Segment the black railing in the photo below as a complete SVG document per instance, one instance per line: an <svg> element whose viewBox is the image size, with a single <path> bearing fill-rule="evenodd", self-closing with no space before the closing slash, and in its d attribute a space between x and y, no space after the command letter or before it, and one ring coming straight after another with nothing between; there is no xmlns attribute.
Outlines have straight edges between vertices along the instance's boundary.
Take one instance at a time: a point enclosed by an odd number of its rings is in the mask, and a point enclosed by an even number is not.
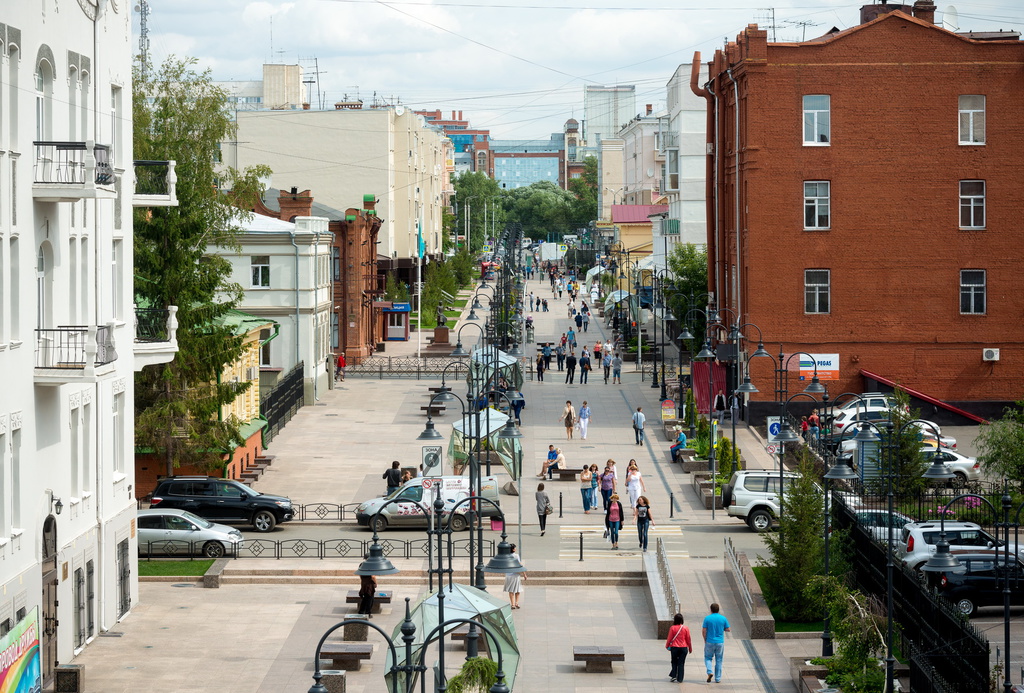
<svg viewBox="0 0 1024 693"><path fill-rule="evenodd" d="M84 185L86 178L86 158L87 144L83 142L69 142L37 141L33 143L36 151L34 165L34 182L44 184L50 183ZM109 185L113 183L114 175L109 158L109 145L94 145L95 171L95 183L101 185Z"/></svg>
<svg viewBox="0 0 1024 693"><path fill-rule="evenodd" d="M404 356L400 357L382 356L372 356L364 359L357 365L351 365L346 368L346 377L393 378L435 379L441 376L447 366L453 362L462 363L464 358L458 357L426 357Z"/></svg>
<svg viewBox="0 0 1024 693"><path fill-rule="evenodd" d="M170 194L170 187L168 177L170 166L168 161L148 160L135 160L134 163L136 180L135 185L135 194L149 196L165 196Z"/></svg>
<svg viewBox="0 0 1024 693"><path fill-rule="evenodd" d="M167 321L169 313L168 309L144 308L135 308L136 320L136 334L135 341L148 343L169 341L167 326Z"/></svg>
<svg viewBox="0 0 1024 693"><path fill-rule="evenodd" d="M304 362L301 362L282 378L274 388L261 398L260 413L268 422L264 433L264 445L268 444L304 404Z"/></svg>
<svg viewBox="0 0 1024 693"><path fill-rule="evenodd" d="M260 539L245 539L243 547L239 548L235 545L206 548L215 541L191 541L167 540L140 542L140 555L145 555L149 559L161 557L186 557L191 560L213 557L246 558L271 558L279 560L289 558L305 558L318 559L339 558L363 560L368 552L372 539L359 540L342 538L321 540L300 538L278 540ZM386 556L394 558L413 559L427 558L430 550L429 538L411 540L391 539L384 538L379 540ZM452 558L470 558L470 538L453 540L451 550ZM495 541L487 539L482 542L482 557L495 556Z"/></svg>
<svg viewBox="0 0 1024 693"><path fill-rule="evenodd" d="M86 326L63 326L49 329L36 329L36 368L80 370L86 367L86 356L90 328ZM96 353L94 367L113 362L118 357L114 348L112 331L109 326L96 326Z"/></svg>
<svg viewBox="0 0 1024 693"><path fill-rule="evenodd" d="M341 504L322 502L316 502L300 505L293 504L293 521L307 521L311 522L326 521L335 521L342 522L355 520L355 511L360 503Z"/></svg>

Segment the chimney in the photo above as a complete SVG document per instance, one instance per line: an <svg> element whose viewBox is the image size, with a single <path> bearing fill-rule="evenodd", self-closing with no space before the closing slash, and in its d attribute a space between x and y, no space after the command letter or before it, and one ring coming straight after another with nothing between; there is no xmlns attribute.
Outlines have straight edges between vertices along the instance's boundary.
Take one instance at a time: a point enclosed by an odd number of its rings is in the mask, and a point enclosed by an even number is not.
<svg viewBox="0 0 1024 693"><path fill-rule="evenodd" d="M653 108L652 104L646 104L646 115L650 116L652 114Z"/></svg>
<svg viewBox="0 0 1024 693"><path fill-rule="evenodd" d="M309 190L299 192L296 187L292 187L288 192L282 190L279 195L280 219L290 221L298 216L311 216L313 200Z"/></svg>
<svg viewBox="0 0 1024 693"><path fill-rule="evenodd" d="M463 120L463 112L460 110L458 113L458 120Z"/></svg>
<svg viewBox="0 0 1024 693"><path fill-rule="evenodd" d="M363 194L363 207L364 211L375 211L376 199L375 194Z"/></svg>
<svg viewBox="0 0 1024 693"><path fill-rule="evenodd" d="M935 17L936 5L930 0L916 0L913 7L913 16L923 21L933 24L935 23Z"/></svg>

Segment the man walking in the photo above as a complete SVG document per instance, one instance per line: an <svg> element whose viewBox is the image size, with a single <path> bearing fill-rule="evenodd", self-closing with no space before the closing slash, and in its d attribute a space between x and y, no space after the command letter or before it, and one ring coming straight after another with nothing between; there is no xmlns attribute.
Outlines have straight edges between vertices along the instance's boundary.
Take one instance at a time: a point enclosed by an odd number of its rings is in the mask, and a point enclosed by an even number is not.
<svg viewBox="0 0 1024 693"><path fill-rule="evenodd" d="M391 468L385 471L381 478L386 481L387 489L387 495L389 495L397 489L401 484L401 476L400 461L393 461Z"/></svg>
<svg viewBox="0 0 1024 693"><path fill-rule="evenodd" d="M585 385L588 381L588 375L591 369L591 360L585 349L579 360L580 374L580 383Z"/></svg>
<svg viewBox="0 0 1024 693"><path fill-rule="evenodd" d="M564 367L566 350L564 345L560 344L556 347L557 365L557 370L562 371Z"/></svg>
<svg viewBox="0 0 1024 693"><path fill-rule="evenodd" d="M644 446L644 427L646 418L642 411L642 407L638 407L632 417L633 427L637 445Z"/></svg>
<svg viewBox="0 0 1024 693"><path fill-rule="evenodd" d="M566 375L565 384L574 384L575 373L578 360L573 350L569 354L565 359Z"/></svg>
<svg viewBox="0 0 1024 693"><path fill-rule="evenodd" d="M722 665L724 653L724 632L731 632L730 625L726 618L719 613L721 607L716 603L711 603L710 608L711 613L705 617L702 626L702 634L705 642L704 657L707 674L707 682L711 682L713 677L716 683L721 681L722 673ZM714 659L714 668L711 667Z"/></svg>
<svg viewBox="0 0 1024 693"><path fill-rule="evenodd" d="M603 360L602 363L603 367L604 383L607 384L610 376L612 364L612 356L609 352L604 352Z"/></svg>
<svg viewBox="0 0 1024 693"><path fill-rule="evenodd" d="M621 376L622 360L620 355L617 351L611 361L613 384L621 384Z"/></svg>
<svg viewBox="0 0 1024 693"><path fill-rule="evenodd" d="M590 313L585 311L582 315L582 326L583 332L588 332L589 325L590 321Z"/></svg>
<svg viewBox="0 0 1024 693"><path fill-rule="evenodd" d="M719 424L723 423L724 413L727 407L726 400L723 390L719 389L718 394L715 396L713 405L714 415Z"/></svg>

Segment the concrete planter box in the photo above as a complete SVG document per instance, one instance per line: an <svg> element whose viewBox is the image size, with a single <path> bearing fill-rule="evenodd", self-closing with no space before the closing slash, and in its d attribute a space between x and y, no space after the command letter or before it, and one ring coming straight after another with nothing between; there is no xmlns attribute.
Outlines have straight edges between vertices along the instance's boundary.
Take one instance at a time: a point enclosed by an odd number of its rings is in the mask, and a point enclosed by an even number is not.
<svg viewBox="0 0 1024 693"><path fill-rule="evenodd" d="M683 461L682 466L684 472L689 473L700 473L698 472L710 473L710 462L706 459L699 459L691 458Z"/></svg>
<svg viewBox="0 0 1024 693"><path fill-rule="evenodd" d="M705 509L710 510L712 506L712 498L714 501L714 506L716 510L720 510L724 509L721 495L712 496L713 489L712 489L709 484L707 488L702 488L701 491Z"/></svg>

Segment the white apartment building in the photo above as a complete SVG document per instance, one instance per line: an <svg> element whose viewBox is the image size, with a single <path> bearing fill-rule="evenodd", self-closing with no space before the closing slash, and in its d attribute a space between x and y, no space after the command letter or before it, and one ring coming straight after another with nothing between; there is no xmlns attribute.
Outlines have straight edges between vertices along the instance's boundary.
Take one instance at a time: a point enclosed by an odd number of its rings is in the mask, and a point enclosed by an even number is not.
<svg viewBox="0 0 1024 693"><path fill-rule="evenodd" d="M659 153L663 158L662 190L668 200L669 210L667 217L654 225L655 248L661 251L667 247L670 252L674 243L690 243L703 245L707 244L706 213L706 191L707 147L706 135L707 105L704 99L693 94L690 88L691 64L683 64L678 67L667 84L667 112L660 135ZM707 66L702 64L698 78L701 85L707 81Z"/></svg>
<svg viewBox="0 0 1024 693"><path fill-rule="evenodd" d="M442 250L441 222L449 171L446 154L450 145L444 134L420 116L401 106L371 109L339 109L331 111L278 111L238 112L236 141L223 143L223 161L236 168L265 163L273 170L273 187L309 189L320 203L341 210L357 205L365 192L378 197L377 209L383 223L379 237L380 269L395 269L407 279L415 280L417 233L421 230L427 256L439 256Z"/></svg>
<svg viewBox="0 0 1024 693"><path fill-rule="evenodd" d="M304 363L305 402L313 404L331 385L326 366L327 355L331 353L332 280L331 267L333 234L328 229L329 220L322 217L296 217L292 223L256 214L249 220L240 224L244 230L238 239L241 248L238 253L222 248L209 247L209 252L223 257L231 263L232 271L228 281L239 284L244 290L244 298L238 309L247 313L272 320L278 324L277 331L267 329L260 336L260 388L264 391L276 384L278 377L289 372L300 362Z"/></svg>
<svg viewBox="0 0 1024 693"><path fill-rule="evenodd" d="M588 148L597 148L604 139L618 137L619 130L636 115L636 85L618 85L610 86L588 85L584 87L584 112L583 137Z"/></svg>
<svg viewBox="0 0 1024 693"><path fill-rule="evenodd" d="M0 401L0 652L15 633L34 629L39 638L38 667L21 675L51 680L57 662L68 663L89 641L124 617L137 600L134 473L133 468L133 372L147 363L170 362L176 349L173 315L162 311L137 316L133 309L133 250L132 211L135 173L132 156L130 3L87 0L73 3L5 2L0 9L0 370L4 375L4 393ZM149 204L171 204L173 195L153 194ZM28 691L36 682L22 680Z"/></svg>
<svg viewBox="0 0 1024 693"><path fill-rule="evenodd" d="M658 149L658 137L662 122L662 114L653 114L649 105L645 114L635 116L620 131L618 136L623 142L623 181L621 194L617 196L620 204L635 205L652 205L660 195L661 175L661 158Z"/></svg>

